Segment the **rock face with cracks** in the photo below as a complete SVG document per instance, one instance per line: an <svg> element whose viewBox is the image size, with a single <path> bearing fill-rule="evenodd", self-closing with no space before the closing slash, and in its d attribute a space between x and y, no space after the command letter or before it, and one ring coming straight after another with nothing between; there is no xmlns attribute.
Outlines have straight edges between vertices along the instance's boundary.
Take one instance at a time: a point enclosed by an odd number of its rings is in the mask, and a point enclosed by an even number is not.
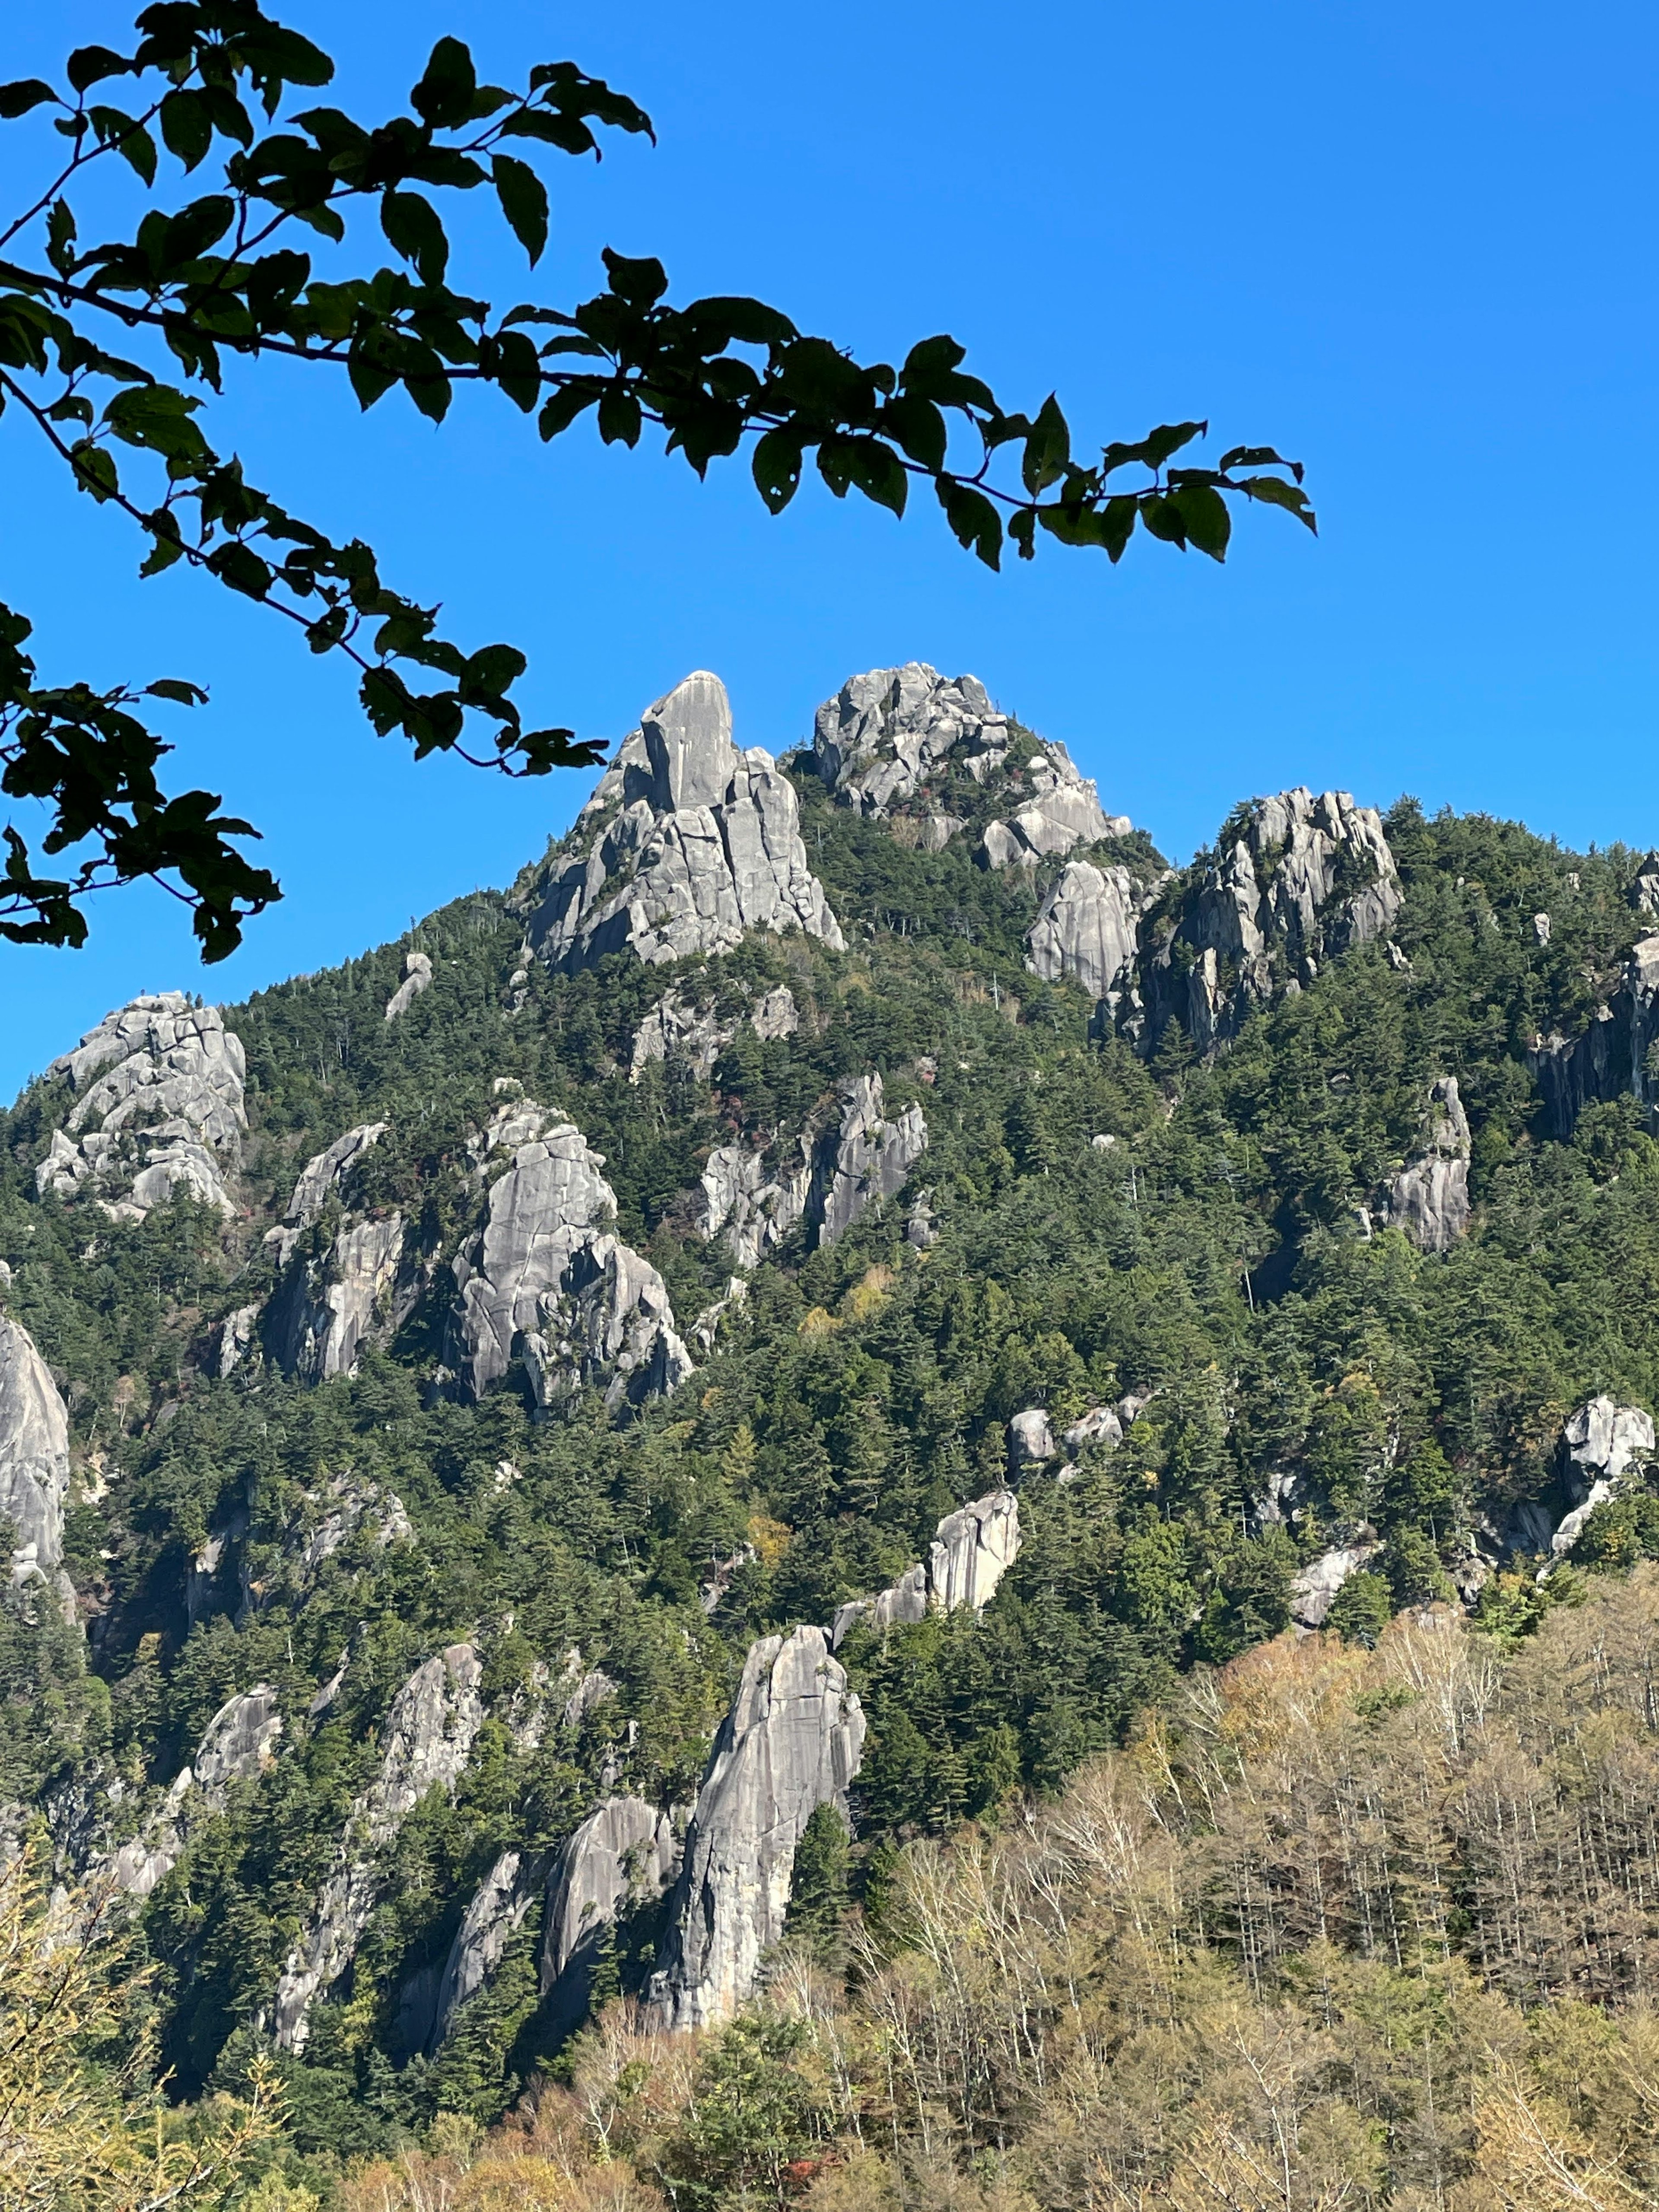
<svg viewBox="0 0 1659 2212"><path fill-rule="evenodd" d="M1045 981L1074 979L1094 999L1115 1009L1120 995L1133 986L1139 915L1146 901L1127 867L1098 867L1085 860L1069 861L1047 894L1026 938L1028 968Z"/></svg>
<svg viewBox="0 0 1659 2212"><path fill-rule="evenodd" d="M750 1647L733 1705L718 1735L687 1832L684 1871L677 1886L662 1964L653 1978L647 2010L658 2026L694 2028L729 2017L754 1988L762 1957L782 1936L797 1844L813 1811L824 1803L845 1808L845 1792L858 1771L865 1732L864 1713L821 1628L801 1626L787 1638L767 1637Z"/></svg>
<svg viewBox="0 0 1659 2212"><path fill-rule="evenodd" d="M240 1140L246 1126L244 1101L245 1058L240 1041L225 1029L218 1008L193 1006L185 993L143 995L110 1014L70 1053L51 1065L48 1075L66 1077L76 1100L36 1171L37 1189L66 1199L93 1197L115 1218L137 1220L183 1194L228 1215L236 1212L223 1182L240 1164Z"/></svg>
<svg viewBox="0 0 1659 2212"><path fill-rule="evenodd" d="M562 1851L548 1887L540 1964L540 1991L548 2001L548 2032L556 2039L577 2026L588 2011L593 1974L605 1932L624 1909L660 1899L678 1871L680 1845L671 1815L636 1796L617 1796L606 1798L576 1829Z"/></svg>
<svg viewBox="0 0 1659 2212"><path fill-rule="evenodd" d="M1417 1152L1389 1180L1385 1197L1385 1216L1425 1252L1444 1253L1467 1231L1470 1212L1468 1182L1472 1134L1455 1076L1445 1076L1432 1084Z"/></svg>
<svg viewBox="0 0 1659 2212"><path fill-rule="evenodd" d="M994 708L981 682L970 675L945 678L927 663L914 662L851 677L817 712L811 764L836 799L868 817L900 815L915 823L911 838L927 850L938 850L965 825L965 818L937 808L917 819L914 811L932 787L956 775L964 775L982 790L1008 781L1019 804L1006 819L990 822L983 833L980 857L991 868L1028 864L1129 830L1127 817L1105 816L1094 784L1078 772L1063 745L1030 738Z"/></svg>
<svg viewBox="0 0 1659 2212"><path fill-rule="evenodd" d="M730 951L750 931L803 932L840 950L842 933L805 856L794 790L763 749L738 750L732 739L729 702L719 678L697 671L652 707L623 745L574 826L525 893L530 941L538 957L552 969L574 972L626 947L651 964Z"/></svg>
<svg viewBox="0 0 1659 2212"><path fill-rule="evenodd" d="M815 1175L816 1215L822 1244L831 1244L874 1204L896 1194L927 1148L927 1131L920 1104L914 1104L894 1120L885 1117L883 1080L878 1073L855 1079L844 1087L841 1126L837 1136L822 1150Z"/></svg>
<svg viewBox="0 0 1659 2212"><path fill-rule="evenodd" d="M1154 1042L1171 1020L1180 1021L1200 1052L1210 1053L1235 1034L1249 1012L1285 988L1310 981L1325 958L1385 936L1402 901L1398 872L1378 815L1343 793L1315 793L1299 787L1252 803L1232 817L1209 860L1189 884L1178 908L1162 916L1144 945L1140 971L1147 1041Z"/></svg>
<svg viewBox="0 0 1659 2212"><path fill-rule="evenodd" d="M539 1885L534 1855L514 1848L499 1856L470 1903L452 1944L439 1981L428 2048L434 2052L447 2037L460 2010L493 1973L509 1942L520 1930L533 1905Z"/></svg>
<svg viewBox="0 0 1659 2212"><path fill-rule="evenodd" d="M950 1611L966 1606L977 1612L988 1604L1021 1547L1018 1501L1012 1491L997 1490L940 1519L927 1563L918 1563L877 1597L851 1600L837 1608L830 1633L831 1648L837 1650L854 1625L863 1620L878 1634L893 1626L921 1621L930 1609Z"/></svg>
<svg viewBox="0 0 1659 2212"><path fill-rule="evenodd" d="M479 1693L482 1664L472 1644L458 1643L416 1669L393 1700L382 1729L380 1771L355 1803L336 1866L323 1886L305 1931L288 1958L276 1988L270 2023L278 2047L299 2054L306 2046L310 2005L331 1989L349 1963L380 1895L380 1856L428 1790L453 1788L465 1767L484 1714Z"/></svg>
<svg viewBox="0 0 1659 2212"><path fill-rule="evenodd" d="M1655 1425L1652 1416L1641 1408L1617 1404L1610 1396L1602 1394L1577 1410L1564 1426L1563 1445L1567 1486L1572 1504L1548 1540L1551 1554L1559 1559L1572 1550L1595 1508L1614 1496L1632 1475L1639 1475L1651 1462L1655 1449Z"/></svg>
<svg viewBox="0 0 1659 2212"><path fill-rule="evenodd" d="M476 1398L521 1355L538 1403L546 1406L588 1382L608 1377L612 1401L667 1395L693 1370L690 1356L678 1334L666 1289L656 1268L611 1233L617 1197L603 1175L604 1158L591 1150L575 1127L527 1105L511 1109L499 1133L504 1139L520 1135L510 1169L490 1187L484 1225L453 1263L459 1296L455 1318L464 1382Z"/></svg>
<svg viewBox="0 0 1659 2212"><path fill-rule="evenodd" d="M10 1522L15 1535L9 1571L13 1588L43 1584L57 1592L62 1568L64 1504L70 1480L69 1420L62 1396L28 1333L19 1324L0 1314L0 1516Z"/></svg>

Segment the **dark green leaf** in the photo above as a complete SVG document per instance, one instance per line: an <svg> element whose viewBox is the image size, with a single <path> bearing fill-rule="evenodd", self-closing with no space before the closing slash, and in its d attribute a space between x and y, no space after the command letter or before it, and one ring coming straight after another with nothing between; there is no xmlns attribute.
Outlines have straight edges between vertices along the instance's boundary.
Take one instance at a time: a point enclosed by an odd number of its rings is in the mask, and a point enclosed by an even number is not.
<svg viewBox="0 0 1659 2212"><path fill-rule="evenodd" d="M635 307L650 307L667 289L667 276L661 263L654 258L631 259L617 254L608 247L603 249L602 258L609 276L610 291Z"/></svg>
<svg viewBox="0 0 1659 2212"><path fill-rule="evenodd" d="M416 266L422 283L441 285L447 263L448 244L441 222L431 204L419 194L387 191L381 198L381 222L383 231L394 249Z"/></svg>
<svg viewBox="0 0 1659 2212"><path fill-rule="evenodd" d="M60 198L52 202L47 212L47 257L59 274L66 276L73 272L75 258L71 247L76 234L75 218L66 202Z"/></svg>
<svg viewBox="0 0 1659 2212"><path fill-rule="evenodd" d="M1021 472L1027 489L1034 497L1054 484L1064 474L1070 461L1070 436L1068 424L1052 392L1043 404L1026 437Z"/></svg>
<svg viewBox="0 0 1659 2212"><path fill-rule="evenodd" d="M66 74L72 87L78 93L83 93L94 84L114 76L129 73L131 64L107 47L94 45L75 50L68 58Z"/></svg>
<svg viewBox="0 0 1659 2212"><path fill-rule="evenodd" d="M961 544L974 550L977 556L994 570L999 568L1002 532L1000 520L992 502L980 491L947 478L939 482L938 491L951 528Z"/></svg>
<svg viewBox="0 0 1659 2212"><path fill-rule="evenodd" d="M567 429L582 412L596 402L605 387L599 378L578 380L551 394L538 416L538 430L544 441L550 441Z"/></svg>
<svg viewBox="0 0 1659 2212"><path fill-rule="evenodd" d="M612 383L606 385L599 402L598 425L602 440L606 443L623 442L631 447L638 442L642 423L641 410L638 398L623 386Z"/></svg>
<svg viewBox="0 0 1659 2212"><path fill-rule="evenodd" d="M435 44L422 79L411 90L411 103L428 124L434 128L451 128L467 121L477 88L474 65L468 48L456 38L445 35Z"/></svg>
<svg viewBox="0 0 1659 2212"><path fill-rule="evenodd" d="M544 182L529 165L510 155L497 154L492 159L493 177L504 216L526 250L532 266L537 263L546 244L549 225L549 198Z"/></svg>
<svg viewBox="0 0 1659 2212"><path fill-rule="evenodd" d="M71 457L79 488L88 493L100 503L117 495L119 488L118 471L113 459L104 447L88 442L73 448Z"/></svg>
<svg viewBox="0 0 1659 2212"><path fill-rule="evenodd" d="M159 120L163 142L189 171L198 165L209 152L212 137L212 123L208 102L200 92L180 88L168 93L161 102Z"/></svg>
<svg viewBox="0 0 1659 2212"><path fill-rule="evenodd" d="M1313 534L1317 535L1316 518L1306 495L1298 486L1273 477L1259 477L1240 480L1240 487L1252 500L1277 506L1294 514Z"/></svg>
<svg viewBox="0 0 1659 2212"><path fill-rule="evenodd" d="M1161 426L1151 432L1143 444L1146 465L1154 469L1160 467L1169 456L1195 438L1206 434L1208 426L1206 422L1187 422L1180 423Z"/></svg>
<svg viewBox="0 0 1659 2212"><path fill-rule="evenodd" d="M933 401L908 392L889 401L881 414L882 428L896 441L908 457L934 471L944 466L948 447L948 435L945 418Z"/></svg>
<svg viewBox="0 0 1659 2212"><path fill-rule="evenodd" d="M158 165L157 149L147 130L119 111L99 106L88 111L100 142L118 152L129 163L146 185L153 185Z"/></svg>
<svg viewBox="0 0 1659 2212"><path fill-rule="evenodd" d="M1170 502L1181 517L1188 544L1218 562L1224 560L1231 532L1231 518L1225 501L1212 485L1198 483L1183 484L1172 493Z"/></svg>
<svg viewBox="0 0 1659 2212"><path fill-rule="evenodd" d="M39 79L25 79L0 85L0 119L15 119L44 102L54 100L57 97L50 86Z"/></svg>
<svg viewBox="0 0 1659 2212"><path fill-rule="evenodd" d="M803 464L802 441L781 430L771 429L763 434L757 443L751 464L754 480L766 506L774 515L781 512L790 502L799 488Z"/></svg>
<svg viewBox="0 0 1659 2212"><path fill-rule="evenodd" d="M145 695L158 697L186 706L195 706L207 704L208 694L204 688L187 680L175 679L158 679L145 687Z"/></svg>

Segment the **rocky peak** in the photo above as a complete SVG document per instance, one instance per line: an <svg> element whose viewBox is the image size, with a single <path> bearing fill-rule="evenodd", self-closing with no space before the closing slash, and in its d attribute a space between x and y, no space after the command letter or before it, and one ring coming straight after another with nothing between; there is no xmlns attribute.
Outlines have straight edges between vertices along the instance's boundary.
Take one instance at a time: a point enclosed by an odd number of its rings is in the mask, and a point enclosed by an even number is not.
<svg viewBox="0 0 1659 2212"><path fill-rule="evenodd" d="M750 930L802 931L840 949L844 940L818 881L808 867L794 790L763 749L738 750L733 740L729 702L718 677L698 671L651 707L621 748L570 832L520 893L532 949L552 969L575 971L624 948L652 964L731 951Z"/></svg>
<svg viewBox="0 0 1659 2212"><path fill-rule="evenodd" d="M1211 1051L1233 1035L1248 1014L1283 988L1310 981L1324 958L1384 936L1402 902L1396 867L1376 810L1357 805L1349 793L1297 788L1253 802L1229 821L1216 850L1191 872L1182 893L1154 927L1142 965L1147 1029L1153 1042L1171 1019L1181 1021L1201 1051Z"/></svg>
<svg viewBox="0 0 1659 2212"><path fill-rule="evenodd" d="M86 1034L76 1049L52 1064L47 1075L66 1077L76 1100L36 1171L37 1189L63 1197L93 1196L113 1218L137 1219L185 1191L227 1215L236 1211L224 1188L223 1175L238 1166L246 1119L244 1049L216 1007L196 1007L182 991L139 996Z"/></svg>
<svg viewBox="0 0 1659 2212"><path fill-rule="evenodd" d="M913 663L854 676L817 709L811 760L818 777L839 801L871 817L910 817L928 791L943 792L954 775L964 775L987 793L1007 792L1019 802L1006 819L992 819L983 829L979 856L991 868L1029 864L1130 830L1128 819L1103 813L1094 782L1081 776L1063 744L1031 738L997 709L976 677L945 678L926 663ZM920 841L926 849L938 849L967 824L966 817L936 808L921 822Z"/></svg>

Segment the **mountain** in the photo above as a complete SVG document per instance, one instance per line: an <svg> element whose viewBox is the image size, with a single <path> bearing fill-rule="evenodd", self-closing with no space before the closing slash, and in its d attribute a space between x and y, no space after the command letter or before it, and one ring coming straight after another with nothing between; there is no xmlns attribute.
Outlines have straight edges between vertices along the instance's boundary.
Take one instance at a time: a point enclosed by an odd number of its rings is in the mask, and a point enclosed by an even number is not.
<svg viewBox="0 0 1659 2212"><path fill-rule="evenodd" d="M1566 852L1513 824L1297 790L1248 801L1182 869L976 681L915 664L851 678L784 760L738 744L723 685L699 672L644 712L568 835L507 889L447 907L394 945L220 1009L168 990L113 1012L15 1103L0 1149L0 1504L15 1540L0 1635L0 1828L35 1840L67 1890L110 1894L150 1959L160 2056L180 2098L238 2086L259 2049L280 2055L295 2145L325 2162L386 2149L447 2113L488 2123L618 1993L657 2040L732 2021L786 1960L879 1924L921 1843L1054 1792L1254 1649L1367 1651L1401 1612L1505 1652L1659 1547L1653 1408L1659 1404L1659 855ZM1477 1963L1497 1902L1471 1889L1455 1944Z"/></svg>

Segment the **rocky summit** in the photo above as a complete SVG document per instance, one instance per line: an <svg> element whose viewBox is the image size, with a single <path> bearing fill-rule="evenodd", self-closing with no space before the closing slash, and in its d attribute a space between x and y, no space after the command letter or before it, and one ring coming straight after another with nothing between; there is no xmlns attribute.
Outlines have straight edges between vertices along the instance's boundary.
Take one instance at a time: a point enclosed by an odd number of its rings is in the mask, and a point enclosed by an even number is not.
<svg viewBox="0 0 1659 2212"><path fill-rule="evenodd" d="M740 744L720 678L705 671L663 696L622 742L568 834L499 893L477 893L338 968L214 1008L178 988L145 994L72 1044L12 1106L0 1172L0 1834L34 1840L67 1926L114 1914L149 1962L158 2059L182 2098L245 2080L263 2051L325 2180L433 2130L487 2124L533 2081L597 2082L623 2035L668 2065L849 1976L887 2022L889 2054L933 1965L892 1968L942 1838L1025 1838L1127 1741L1141 1777L1133 1804L1066 1815L1036 1920L1130 1826L1171 1840L1223 1785L1166 1802L1169 1761L1249 1759L1249 1728L1214 1718L1252 1669L1365 1666L1411 1636L1508 1657L1659 1555L1659 860L1607 841L1583 855L1480 817L1298 788L1243 800L1210 846L1179 865L1110 809L1115 738L1087 732L1101 787L971 677L915 662L850 676L778 755ZM1206 1942L1265 1958L1287 1869L1223 1879L1219 1827L1193 1893ZM1476 1729L1425 1643L1405 1689L1376 1689L1344 1757L1431 1711ZM1472 1876L1426 1973L1496 1974L1509 1923ZM1651 1758L1620 1767L1618 1817L1633 1834L1659 1818ZM977 2140L988 2158L1009 2112L988 2088ZM1645 1959L1639 1911L1601 1951Z"/></svg>

